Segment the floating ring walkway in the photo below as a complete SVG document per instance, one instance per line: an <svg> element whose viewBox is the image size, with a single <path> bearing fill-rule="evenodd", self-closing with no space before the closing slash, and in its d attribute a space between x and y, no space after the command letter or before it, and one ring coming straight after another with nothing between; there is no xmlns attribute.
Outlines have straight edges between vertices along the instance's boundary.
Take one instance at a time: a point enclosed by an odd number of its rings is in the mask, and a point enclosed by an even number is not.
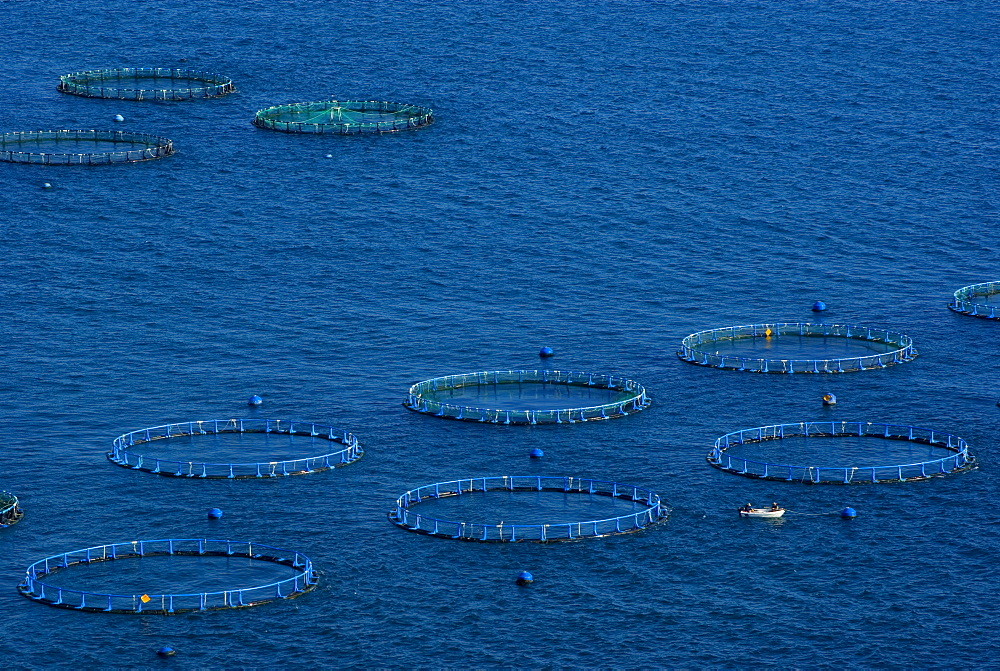
<svg viewBox="0 0 1000 671"><path fill-rule="evenodd" d="M106 455L109 460L123 467L166 476L211 479L238 479L265 478L296 475L323 471L353 463L362 457L364 452L353 434L330 426L308 422L268 419L231 419L184 422L142 429L121 435L113 441L113 450ZM315 456L308 456L287 460L240 463L208 463L196 461L182 461L150 457L134 451L135 446L172 438L216 434L280 434L321 439L344 445L343 449Z"/></svg>
<svg viewBox="0 0 1000 671"><path fill-rule="evenodd" d="M978 303L973 299L984 297L989 297L1000 294L1000 281L991 281L961 288L955 292L953 302L947 306L955 312L985 319L1000 319L1000 315L996 312L997 305Z"/></svg>
<svg viewBox="0 0 1000 671"><path fill-rule="evenodd" d="M720 437L706 459L715 468L746 477L773 480L836 484L881 483L912 481L963 471L975 466L975 458L970 455L966 441L958 436L939 431L910 426L863 422L802 422L804 423L774 425L736 431ZM825 438L847 438L866 437L906 441L945 449L953 453L949 456L909 464L841 466L793 465L788 463L774 463L742 458L729 454L727 450L733 446L794 437Z"/></svg>
<svg viewBox="0 0 1000 671"><path fill-rule="evenodd" d="M411 104L379 101L333 101L295 103L270 107L258 111L252 121L256 127L290 133L337 134L345 135L385 133L421 128L434 122L432 109Z"/></svg>
<svg viewBox="0 0 1000 671"><path fill-rule="evenodd" d="M571 423L620 417L642 410L651 404L643 386L628 378L581 372L567 372L551 370L514 370L510 371L493 371L444 376L423 381L411 386L404 406L413 411L449 419L500 424L528 424ZM566 387L615 392L621 397L612 402L589 406L542 409L519 408L515 409L489 408L442 401L435 396L468 387L491 387L516 384L521 385L561 385Z"/></svg>
<svg viewBox="0 0 1000 671"><path fill-rule="evenodd" d="M432 536L482 542L546 542L592 538L635 532L662 522L669 518L670 508L660 502L660 497L650 490L614 482L572 477L534 476L497 476L458 480L427 485L406 492L397 500L395 508L388 513L389 520L404 529ZM424 501L490 491L497 492L552 492L597 495L641 504L641 510L623 515L604 519L565 523L539 524L489 524L478 522L444 520L414 512L412 508Z"/></svg>
<svg viewBox="0 0 1000 671"><path fill-rule="evenodd" d="M682 339L682 349L676 353L681 360L698 365L723 369L764 373L842 373L883 368L912 360L918 355L909 336L877 328L859 326L795 323L773 323L719 328L694 333ZM822 359L788 359L743 357L732 354L718 354L718 344L730 345L741 340L763 339L774 342L784 336L838 338L875 343L887 347L889 351L865 356Z"/></svg>
<svg viewBox="0 0 1000 671"><path fill-rule="evenodd" d="M0 135L0 161L16 163L52 165L101 165L138 162L165 157L174 153L173 143L169 139L148 134L120 131L78 130L51 130L45 131L11 132ZM81 148L92 148L94 151L57 151L61 149Z"/></svg>
<svg viewBox="0 0 1000 671"><path fill-rule="evenodd" d="M244 541L195 539L165 539L161 540L145 540L97 546L51 556L31 564L27 569L24 581L18 585L18 591L24 596L51 606L92 612L165 614L252 607L277 600L293 598L316 587L318 579L311 560L302 553ZM267 584L213 592L164 594L114 594L67 589L48 584L42 579L57 571L81 564L158 556L202 556L235 557L283 565L296 569L297 573L292 577Z"/></svg>
<svg viewBox="0 0 1000 671"><path fill-rule="evenodd" d="M15 524L23 518L23 512L20 507L17 497L9 492L4 491L0 493L0 528L6 527Z"/></svg>
<svg viewBox="0 0 1000 671"><path fill-rule="evenodd" d="M160 68L108 68L72 73L61 76L57 87L60 92L87 97L142 101L151 100L171 101L218 97L234 92L235 88L230 78L219 74L193 70ZM169 80L170 86L155 86L158 80ZM140 85L141 80L151 81L154 86L148 87Z"/></svg>

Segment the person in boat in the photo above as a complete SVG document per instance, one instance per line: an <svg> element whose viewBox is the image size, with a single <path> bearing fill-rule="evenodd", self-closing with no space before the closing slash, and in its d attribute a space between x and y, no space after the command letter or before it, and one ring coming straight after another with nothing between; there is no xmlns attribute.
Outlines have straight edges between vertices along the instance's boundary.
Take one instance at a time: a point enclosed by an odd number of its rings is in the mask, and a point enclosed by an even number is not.
<svg viewBox="0 0 1000 671"><path fill-rule="evenodd" d="M752 504L748 503L740 509L742 512L746 512L748 513L753 511Z"/></svg>
<svg viewBox="0 0 1000 671"><path fill-rule="evenodd" d="M773 502L771 507L771 511L776 511L780 510L780 508L776 502Z"/></svg>

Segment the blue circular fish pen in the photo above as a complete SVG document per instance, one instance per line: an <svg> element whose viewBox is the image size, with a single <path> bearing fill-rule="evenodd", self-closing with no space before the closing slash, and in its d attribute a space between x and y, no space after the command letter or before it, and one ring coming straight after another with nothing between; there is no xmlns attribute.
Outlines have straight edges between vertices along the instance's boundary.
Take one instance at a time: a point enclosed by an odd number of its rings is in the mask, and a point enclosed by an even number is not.
<svg viewBox="0 0 1000 671"><path fill-rule="evenodd" d="M102 165L139 162L165 157L174 153L172 141L166 138L136 132L89 130L53 130L41 131L11 132L0 135L0 161L28 164L57 165Z"/></svg>
<svg viewBox="0 0 1000 671"><path fill-rule="evenodd" d="M343 135L387 133L420 128L433 123L432 109L410 104L379 101L333 101L307 102L275 106L260 110L255 115L251 123L260 128L290 133L339 134Z"/></svg>
<svg viewBox="0 0 1000 671"><path fill-rule="evenodd" d="M107 68L73 73L61 76L57 87L60 92L86 97L140 101L147 100L172 101L219 97L234 92L235 88L230 78L219 74L193 70L162 68Z"/></svg>
<svg viewBox="0 0 1000 671"><path fill-rule="evenodd" d="M996 311L998 304L977 301L977 299L989 299L1000 294L1000 281L992 281L959 288L954 294L953 302L948 305L949 309L955 312L985 319L1000 319L1000 315Z"/></svg>
<svg viewBox="0 0 1000 671"><path fill-rule="evenodd" d="M444 376L423 381L411 386L404 406L413 411L449 419L500 424L527 424L572 423L621 417L640 411L651 404L643 386L627 378L601 374L547 370L514 370L481 372ZM529 402L543 407L522 407ZM576 395L577 403L571 403Z"/></svg>
<svg viewBox="0 0 1000 671"><path fill-rule="evenodd" d="M389 521L402 528L431 536L481 542L546 542L575 540L636 532L667 520L671 510L660 501L660 496L647 489L614 482L572 477L552 476L496 476L465 479L427 485L405 492L396 502L396 506L388 514ZM426 501L472 494L478 492L552 492L608 497L638 504L638 509L625 514L603 519L562 523L534 524L493 524L481 522L445 520L415 512L410 508Z"/></svg>
<svg viewBox="0 0 1000 671"><path fill-rule="evenodd" d="M272 419L232 419L196 421L170 424L137 430L121 435L114 440L112 450L106 455L109 460L123 467L165 476L210 479L238 479L269 478L313 473L347 465L361 458L364 452L355 436L349 432L329 426L315 423ZM136 452L135 447L173 438L221 434L271 434L315 438L339 444L343 448L315 456L304 456L292 459L233 463L209 463L200 461L163 459Z"/></svg>
<svg viewBox="0 0 1000 671"><path fill-rule="evenodd" d="M676 353L681 360L697 365L724 369L762 373L842 373L883 368L912 360L918 355L909 336L879 328L843 325L795 323L774 323L719 328L694 333L682 339L682 349ZM723 350L741 348L767 350L781 345L783 340L795 339L796 344L813 342L826 344L835 341L846 351L849 347L873 348L883 350L858 356L827 356L822 358L749 356Z"/></svg>
<svg viewBox="0 0 1000 671"><path fill-rule="evenodd" d="M714 447L707 457L708 464L725 471L751 478L820 484L846 484L887 483L920 480L966 470L975 466L975 458L971 456L965 440L949 433L905 425L896 425L866 422L804 422L796 424L784 424L745 429L727 434L717 439ZM727 451L735 446L794 438L853 438L857 437L909 442L939 448L947 452L947 456L912 463L883 465L827 466L754 460L732 455Z"/></svg>
<svg viewBox="0 0 1000 671"><path fill-rule="evenodd" d="M135 541L91 547L51 556L31 564L27 569L25 579L17 587L22 595L47 605L90 612L167 614L252 607L282 599L294 598L316 587L318 576L310 559L301 553L246 541L196 539L164 539ZM46 577L74 566L108 561L166 556L188 556L241 558L287 566L295 570L295 576L265 584L208 592L156 594L116 594L69 589L45 583Z"/></svg>
<svg viewBox="0 0 1000 671"><path fill-rule="evenodd" d="M9 492L4 491L0 493L0 528L11 526L21 520L23 516L23 512L19 504L17 497Z"/></svg>

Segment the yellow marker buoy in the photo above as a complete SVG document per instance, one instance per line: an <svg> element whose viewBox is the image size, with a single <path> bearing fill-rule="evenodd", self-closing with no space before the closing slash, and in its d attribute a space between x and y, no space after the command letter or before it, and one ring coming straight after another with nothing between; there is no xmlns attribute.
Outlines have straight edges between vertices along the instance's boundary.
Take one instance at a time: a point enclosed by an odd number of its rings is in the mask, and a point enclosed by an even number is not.
<svg viewBox="0 0 1000 671"><path fill-rule="evenodd" d="M772 332L770 328L767 328L765 331L765 337L769 339L772 333Z"/></svg>

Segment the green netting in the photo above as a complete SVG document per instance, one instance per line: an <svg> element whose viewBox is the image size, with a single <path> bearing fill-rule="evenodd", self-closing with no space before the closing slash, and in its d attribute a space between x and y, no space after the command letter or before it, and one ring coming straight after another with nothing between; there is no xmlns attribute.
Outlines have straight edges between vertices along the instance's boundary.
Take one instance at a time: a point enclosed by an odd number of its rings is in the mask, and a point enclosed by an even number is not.
<svg viewBox="0 0 1000 671"><path fill-rule="evenodd" d="M410 104L379 101L322 101L275 106L258 111L251 123L261 128L293 133L325 133L342 134L381 133L412 129L428 125L433 121L432 109Z"/></svg>
<svg viewBox="0 0 1000 671"><path fill-rule="evenodd" d="M88 97L133 100L181 100L217 97L233 92L235 88L230 78L223 75L199 71L163 68L107 68L63 75L57 88L61 92Z"/></svg>
<svg viewBox="0 0 1000 671"><path fill-rule="evenodd" d="M0 491L0 529L16 523L23 517L23 511L20 509L19 502L16 496L8 492Z"/></svg>
<svg viewBox="0 0 1000 671"><path fill-rule="evenodd" d="M143 133L120 131L78 130L12 132L0 134L0 161L50 165L100 165L144 161L171 155L174 151L172 141L166 138Z"/></svg>

